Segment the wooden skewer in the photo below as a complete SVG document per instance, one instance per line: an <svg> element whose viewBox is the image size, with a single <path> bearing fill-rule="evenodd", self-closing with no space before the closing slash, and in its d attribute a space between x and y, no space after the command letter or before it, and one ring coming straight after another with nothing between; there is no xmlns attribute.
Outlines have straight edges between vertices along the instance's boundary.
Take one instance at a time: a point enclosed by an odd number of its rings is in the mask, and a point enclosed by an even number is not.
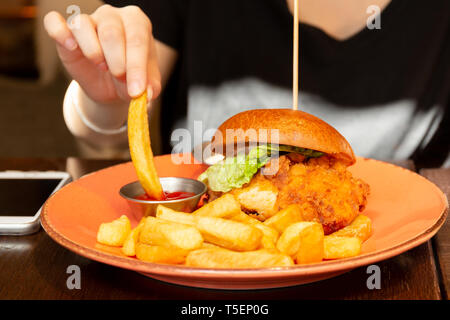
<svg viewBox="0 0 450 320"><path fill-rule="evenodd" d="M293 31L294 35L293 44L293 110L298 110L298 94L299 82L298 78L299 62L299 12L299 0L294 0L294 27Z"/></svg>

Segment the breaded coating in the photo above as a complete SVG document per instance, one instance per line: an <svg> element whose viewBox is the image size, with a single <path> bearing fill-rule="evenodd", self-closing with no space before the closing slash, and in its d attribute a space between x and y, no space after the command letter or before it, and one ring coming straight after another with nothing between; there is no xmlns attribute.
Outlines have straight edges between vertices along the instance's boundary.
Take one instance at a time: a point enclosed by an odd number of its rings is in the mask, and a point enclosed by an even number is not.
<svg viewBox="0 0 450 320"><path fill-rule="evenodd" d="M274 215L278 210L277 200L278 194L278 190L274 184L263 176L258 174L245 186L231 191L230 193L234 195L241 205L244 212L249 214L258 213L254 217L262 221Z"/></svg>
<svg viewBox="0 0 450 320"><path fill-rule="evenodd" d="M318 158L312 158L305 162L292 162L292 157L282 156L277 160L278 170L275 174L263 176L260 171L247 186L231 191L240 202L244 211L251 212L257 211L260 215L260 219L263 220L291 204L296 203L302 207L303 220L320 222L323 226L325 234L329 234L350 224L359 213L364 210L369 192L369 186L360 179L354 178L345 165L334 159L326 156ZM259 195L255 190L265 190L266 192ZM273 198L276 193L276 203L273 202ZM269 168L274 163L268 163Z"/></svg>

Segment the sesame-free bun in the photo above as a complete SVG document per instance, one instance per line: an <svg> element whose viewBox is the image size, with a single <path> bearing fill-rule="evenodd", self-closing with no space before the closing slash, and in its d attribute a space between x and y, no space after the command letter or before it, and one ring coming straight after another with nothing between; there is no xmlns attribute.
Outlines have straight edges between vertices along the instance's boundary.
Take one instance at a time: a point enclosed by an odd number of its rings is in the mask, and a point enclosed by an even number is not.
<svg viewBox="0 0 450 320"><path fill-rule="evenodd" d="M256 109L239 113L225 121L218 129L212 139L212 149L225 154L226 146L239 144L252 143L277 143L281 145L287 145L310 149L323 152L342 161L348 165L355 163L355 157L352 148L345 138L335 129L324 121L308 113L296 110L288 109ZM270 133L270 129L278 129L279 138L276 142L276 134L272 137ZM249 129L255 129L257 134L249 134ZM229 129L233 130L232 133L226 134ZM267 132L267 134L261 134L261 132Z"/></svg>

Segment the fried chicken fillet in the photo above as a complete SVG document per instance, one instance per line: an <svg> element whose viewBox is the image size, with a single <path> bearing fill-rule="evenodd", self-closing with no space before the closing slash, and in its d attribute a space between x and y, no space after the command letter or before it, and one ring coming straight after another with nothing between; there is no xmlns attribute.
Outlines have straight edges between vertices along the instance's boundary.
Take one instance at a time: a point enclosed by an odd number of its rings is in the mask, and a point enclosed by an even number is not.
<svg viewBox="0 0 450 320"><path fill-rule="evenodd" d="M274 161L278 161L279 170L274 175L263 175L261 171L253 177L249 184L231 191L241 204L243 210L250 214L256 214L257 219L264 220L291 204L299 204L302 208L302 213L304 221L313 221L320 222L323 226L325 234L330 234L350 224L357 215L364 210L369 192L369 186L360 179L354 178L345 165L334 159L326 156L305 161L299 161L299 155L291 154L271 161L267 166L272 166Z"/></svg>

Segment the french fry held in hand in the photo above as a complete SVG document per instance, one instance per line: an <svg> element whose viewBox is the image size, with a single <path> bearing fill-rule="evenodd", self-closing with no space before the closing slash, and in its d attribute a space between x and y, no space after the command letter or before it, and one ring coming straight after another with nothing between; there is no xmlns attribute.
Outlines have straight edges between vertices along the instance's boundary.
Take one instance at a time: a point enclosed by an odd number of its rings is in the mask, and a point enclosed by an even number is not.
<svg viewBox="0 0 450 320"><path fill-rule="evenodd" d="M121 217L111 222L107 223L103 223L101 224L97 233L97 242L107 245L112 246L122 246L127 237L131 230L131 225L129 220L127 216L123 215Z"/></svg>
<svg viewBox="0 0 450 320"><path fill-rule="evenodd" d="M339 259L351 257L355 256L360 254L361 250L361 240L355 237L340 237L332 235L328 235L324 237L324 259Z"/></svg>
<svg viewBox="0 0 450 320"><path fill-rule="evenodd" d="M145 218L143 218L140 222L135 228L131 230L123 244L122 251L126 256L135 256L136 252L135 251L136 243L138 242L139 238L140 232L145 222Z"/></svg>
<svg viewBox="0 0 450 320"><path fill-rule="evenodd" d="M146 244L158 246L165 246L172 247L184 250L192 250L200 248L203 243L203 238L199 231L193 227L153 217L147 217L140 233L139 242Z"/></svg>
<svg viewBox="0 0 450 320"><path fill-rule="evenodd" d="M300 205L296 204L292 204L276 213L275 215L264 221L264 225L271 227L275 229L281 233L289 226L294 223L298 222L303 221Z"/></svg>
<svg viewBox="0 0 450 320"><path fill-rule="evenodd" d="M324 233L322 225L320 223L312 222L298 222L289 226L280 237L277 243L277 249L281 252L296 258L297 263L308 263L319 262L323 260L324 243L323 245L324 237Z"/></svg>
<svg viewBox="0 0 450 320"><path fill-rule="evenodd" d="M193 215L198 216L203 216L219 218L225 218L233 216L237 214L241 211L241 207L238 201L230 194L226 194L213 201L206 204L202 207L193 212Z"/></svg>
<svg viewBox="0 0 450 320"><path fill-rule="evenodd" d="M359 238L363 242L367 240L371 236L372 232L372 222L370 218L366 216L362 215L358 215L351 223L351 224L331 234L331 235L335 236L344 237L355 237Z"/></svg>
<svg viewBox="0 0 450 320"><path fill-rule="evenodd" d="M141 260L149 262L159 263L178 264L184 263L184 262L189 251L171 247L159 246L150 245L142 243L136 243L136 257Z"/></svg>
<svg viewBox="0 0 450 320"><path fill-rule="evenodd" d="M153 154L151 148L151 144L149 130L149 126L147 110L147 95L146 92L139 97L132 99L130 105L128 113L128 135L130 155L139 180L143 188L148 195L156 200L160 200L164 199L164 193L157 174L153 160Z"/></svg>
<svg viewBox="0 0 450 320"><path fill-rule="evenodd" d="M242 223L230 220L220 218L208 217L198 217L197 220L196 226L206 241L225 248L240 251L247 251L256 250L261 244L262 232L258 229L252 226Z"/></svg>
<svg viewBox="0 0 450 320"><path fill-rule="evenodd" d="M213 249L203 249L191 251L188 255L185 262L187 266L195 267L208 268L256 268L271 267L290 266L294 265L293 260L288 256L272 250L262 250L242 252L236 252L228 250L211 248Z"/></svg>

